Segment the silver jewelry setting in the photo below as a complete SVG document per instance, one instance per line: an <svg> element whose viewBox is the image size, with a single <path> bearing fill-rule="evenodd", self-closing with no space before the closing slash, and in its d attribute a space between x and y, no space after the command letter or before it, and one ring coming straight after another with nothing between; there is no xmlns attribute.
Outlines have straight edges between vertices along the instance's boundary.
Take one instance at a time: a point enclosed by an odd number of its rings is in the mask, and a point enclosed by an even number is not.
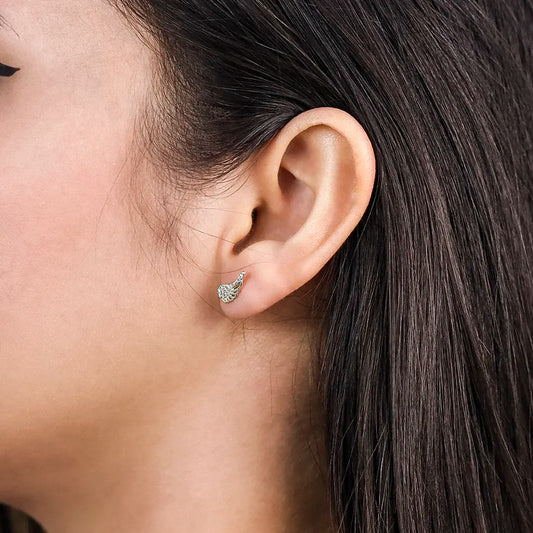
<svg viewBox="0 0 533 533"><path fill-rule="evenodd" d="M229 303L236 299L242 289L244 277L246 272L242 271L238 276L232 283L219 285L217 290L219 299L225 303Z"/></svg>

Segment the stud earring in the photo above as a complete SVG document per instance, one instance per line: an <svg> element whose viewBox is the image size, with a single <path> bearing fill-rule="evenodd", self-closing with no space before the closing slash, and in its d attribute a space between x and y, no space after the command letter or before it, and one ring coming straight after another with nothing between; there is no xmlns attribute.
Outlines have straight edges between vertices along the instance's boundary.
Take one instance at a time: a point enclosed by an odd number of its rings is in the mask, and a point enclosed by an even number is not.
<svg viewBox="0 0 533 533"><path fill-rule="evenodd" d="M238 276L234 282L227 284L220 284L217 290L218 296L223 303L229 303L233 301L239 294L242 288L245 273L243 270Z"/></svg>

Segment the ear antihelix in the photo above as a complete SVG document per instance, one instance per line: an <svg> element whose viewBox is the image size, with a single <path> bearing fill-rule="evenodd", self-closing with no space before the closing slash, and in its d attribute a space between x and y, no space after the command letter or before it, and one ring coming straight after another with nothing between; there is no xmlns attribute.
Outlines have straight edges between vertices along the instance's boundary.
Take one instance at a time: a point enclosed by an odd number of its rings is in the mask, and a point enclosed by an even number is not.
<svg viewBox="0 0 533 533"><path fill-rule="evenodd" d="M232 283L219 285L217 291L219 299L224 303L229 303L236 299L240 292L243 286L244 282L245 271L242 271L238 276Z"/></svg>

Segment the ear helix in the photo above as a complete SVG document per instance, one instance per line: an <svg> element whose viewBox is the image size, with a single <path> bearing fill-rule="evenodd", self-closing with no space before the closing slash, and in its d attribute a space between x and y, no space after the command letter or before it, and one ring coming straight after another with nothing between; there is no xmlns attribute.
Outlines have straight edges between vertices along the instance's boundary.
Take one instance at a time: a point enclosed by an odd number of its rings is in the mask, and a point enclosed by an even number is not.
<svg viewBox="0 0 533 533"><path fill-rule="evenodd" d="M246 272L242 271L238 276L232 283L219 285L217 291L219 299L224 303L229 303L236 299L242 289Z"/></svg>

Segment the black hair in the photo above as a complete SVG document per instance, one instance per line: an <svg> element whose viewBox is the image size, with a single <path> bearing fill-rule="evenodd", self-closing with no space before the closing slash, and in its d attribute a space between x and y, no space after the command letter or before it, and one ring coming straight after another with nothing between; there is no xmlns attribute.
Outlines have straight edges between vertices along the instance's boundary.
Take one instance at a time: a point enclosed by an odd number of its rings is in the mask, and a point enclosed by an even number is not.
<svg viewBox="0 0 533 533"><path fill-rule="evenodd" d="M376 181L371 203L362 221L325 268L322 286L330 296L316 299L316 312L322 316L322 336L316 346L317 388L326 410L331 508L340 532L417 531L533 532L533 212L533 127L532 48L533 6L529 0L425 0L113 0L132 20L149 30L160 53L158 101L149 128L154 157L170 170L187 171L191 188L220 177L249 158L297 114L316 107L333 106L352 114L365 128L376 154Z"/></svg>

